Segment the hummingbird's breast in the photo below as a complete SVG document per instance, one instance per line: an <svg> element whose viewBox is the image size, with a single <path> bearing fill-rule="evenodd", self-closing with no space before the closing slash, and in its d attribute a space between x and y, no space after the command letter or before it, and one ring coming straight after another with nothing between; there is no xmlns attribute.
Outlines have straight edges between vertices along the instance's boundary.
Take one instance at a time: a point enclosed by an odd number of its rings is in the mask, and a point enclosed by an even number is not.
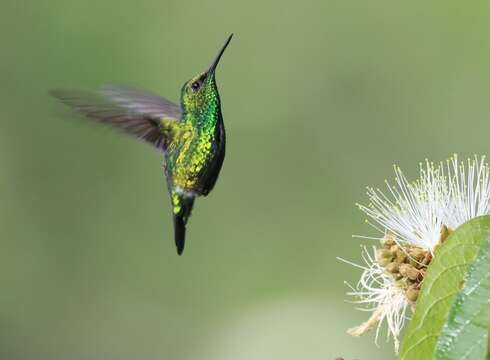
<svg viewBox="0 0 490 360"><path fill-rule="evenodd" d="M221 120L213 126L196 127L190 122L182 127L177 143L178 145L171 149L167 161L167 174L172 186L179 191L194 195L206 195L211 189L215 182L222 164L224 156L224 128Z"/></svg>

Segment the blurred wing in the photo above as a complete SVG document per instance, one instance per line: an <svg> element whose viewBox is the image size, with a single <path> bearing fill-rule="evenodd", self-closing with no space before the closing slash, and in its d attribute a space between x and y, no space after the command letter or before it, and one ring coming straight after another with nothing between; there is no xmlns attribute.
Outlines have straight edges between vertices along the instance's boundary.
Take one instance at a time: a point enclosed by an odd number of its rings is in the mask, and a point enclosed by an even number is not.
<svg viewBox="0 0 490 360"><path fill-rule="evenodd" d="M81 91L60 89L50 91L50 94L87 118L97 122L109 124L150 143L162 150L166 149L167 141L166 136L171 133L172 128L181 118L181 112L177 105L163 98L148 92L130 88L107 86L94 93Z"/></svg>

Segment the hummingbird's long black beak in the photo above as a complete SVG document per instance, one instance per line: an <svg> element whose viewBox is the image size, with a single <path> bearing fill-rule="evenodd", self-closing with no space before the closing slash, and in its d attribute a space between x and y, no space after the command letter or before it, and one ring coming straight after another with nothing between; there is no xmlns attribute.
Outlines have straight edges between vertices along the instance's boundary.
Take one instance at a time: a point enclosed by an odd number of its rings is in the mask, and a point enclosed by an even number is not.
<svg viewBox="0 0 490 360"><path fill-rule="evenodd" d="M209 74L214 74L216 68L224 52L231 40L233 36L233 32L227 39L225 43L222 47L217 55L214 59L209 68L207 72Z"/></svg>

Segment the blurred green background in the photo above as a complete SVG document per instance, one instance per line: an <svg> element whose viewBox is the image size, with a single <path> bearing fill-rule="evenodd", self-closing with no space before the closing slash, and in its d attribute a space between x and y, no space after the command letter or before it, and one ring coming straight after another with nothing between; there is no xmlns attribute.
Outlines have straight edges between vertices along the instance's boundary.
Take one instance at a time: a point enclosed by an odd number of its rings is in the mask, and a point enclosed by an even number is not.
<svg viewBox="0 0 490 360"><path fill-rule="evenodd" d="M354 284L360 272L336 260L336 256L359 261L359 242L351 234L374 235L353 203L365 201L364 186L382 185L385 178L392 178L392 163L400 164L409 176L416 176L420 159L441 160L456 152L463 156L489 152L490 108L490 3L486 1L278 1L131 1L3 0L0 15L0 240L0 359L226 359L332 359L338 355L350 359L393 359L392 345L380 337L380 349L373 345L373 333L359 339L346 336L345 330L367 318L346 302L344 279ZM198 201L188 228L188 243L183 258L175 254L168 200L158 152L117 132L64 116L64 109L46 94L49 88L62 87L93 89L105 83L128 84L150 89L176 101L183 82L206 67L230 31L236 34L217 71L228 138L227 155L217 187L207 199Z"/></svg>

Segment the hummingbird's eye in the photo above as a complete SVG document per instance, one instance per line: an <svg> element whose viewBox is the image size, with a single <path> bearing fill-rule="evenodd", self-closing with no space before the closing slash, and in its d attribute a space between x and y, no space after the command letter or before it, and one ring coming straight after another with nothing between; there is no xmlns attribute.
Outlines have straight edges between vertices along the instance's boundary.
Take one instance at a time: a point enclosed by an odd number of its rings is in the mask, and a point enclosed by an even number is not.
<svg viewBox="0 0 490 360"><path fill-rule="evenodd" d="M196 82L193 82L191 86L194 91L197 91L199 89L200 85L199 81L194 81Z"/></svg>

